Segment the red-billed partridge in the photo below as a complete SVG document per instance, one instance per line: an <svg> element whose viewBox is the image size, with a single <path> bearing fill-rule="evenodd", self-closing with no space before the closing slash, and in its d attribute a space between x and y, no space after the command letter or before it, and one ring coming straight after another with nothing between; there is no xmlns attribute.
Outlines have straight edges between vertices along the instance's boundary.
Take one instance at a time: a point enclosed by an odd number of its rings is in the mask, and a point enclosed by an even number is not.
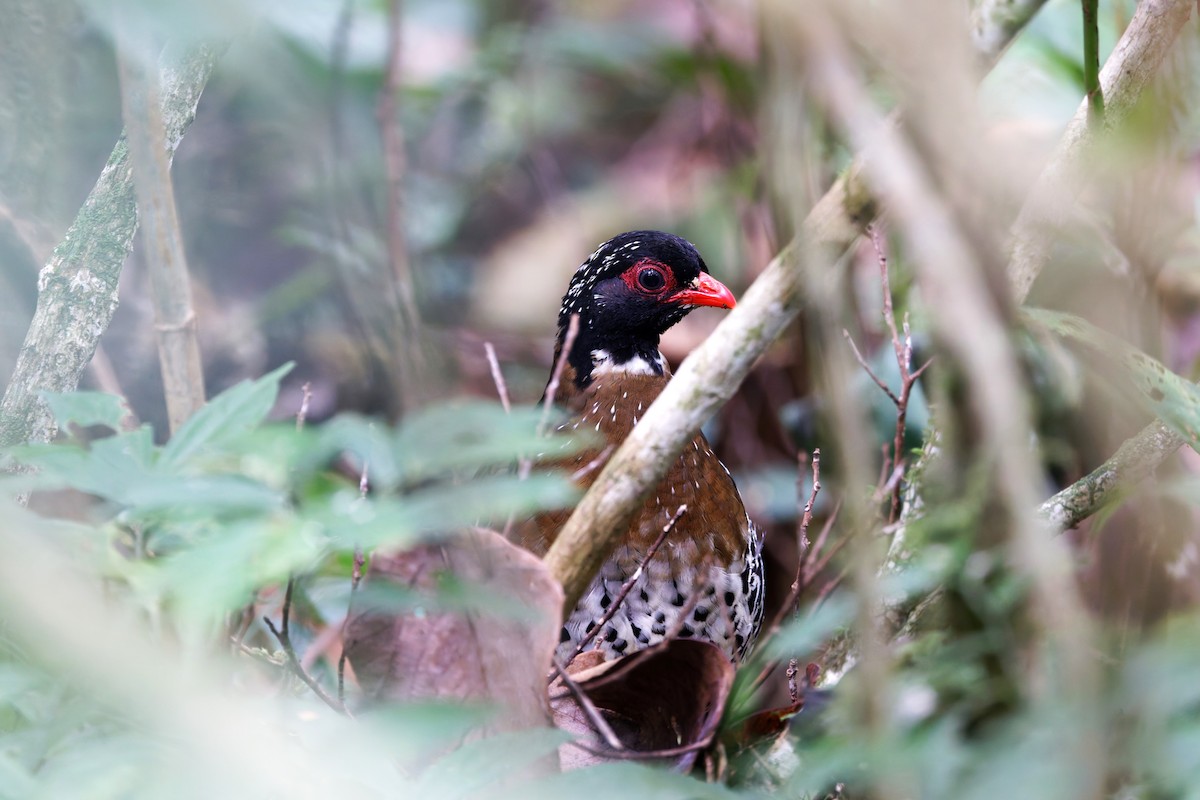
<svg viewBox="0 0 1200 800"><path fill-rule="evenodd" d="M699 432L640 510L563 626L557 658L568 660L581 638L611 659L651 645L671 635L713 642L736 662L745 655L758 633L763 613L763 567L760 534L750 520L730 474ZM734 307L732 292L709 275L696 247L679 237L658 231L634 231L618 235L601 245L576 271L560 307L555 355L558 362L572 315L579 316L578 333L568 354L554 401L572 415L563 428L592 429L609 445L620 445L670 379L670 371L658 347L660 335L697 306ZM688 508L610 621L596 628L622 587L643 562L647 551L679 507ZM569 513L542 514L521 530L525 546L544 553ZM568 465L583 489L591 484L614 449L602 446L579 454Z"/></svg>

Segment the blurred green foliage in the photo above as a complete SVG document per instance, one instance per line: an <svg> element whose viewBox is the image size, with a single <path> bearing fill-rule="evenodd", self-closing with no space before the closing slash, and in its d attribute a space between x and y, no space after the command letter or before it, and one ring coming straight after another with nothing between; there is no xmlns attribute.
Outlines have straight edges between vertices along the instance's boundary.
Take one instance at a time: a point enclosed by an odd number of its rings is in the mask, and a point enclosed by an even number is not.
<svg viewBox="0 0 1200 800"><path fill-rule="evenodd" d="M0 374L9 374L36 297L36 271L75 213L118 135L114 10L155 25L164 38L212 37L232 42L177 156L175 175L210 385L225 389L167 442L140 255L127 266L121 312L101 344L118 370L124 397L90 391L45 398L67 433L62 441L5 454L38 471L5 476L0 491L32 493L37 514L3 502L2 553L50 551L70 567L42 573L40 590L0 602L0 797L467 796L795 797L884 795L940 798L1071 797L1096 774L1110 797L1200 797L1199 619L1190 602L1139 616L1124 584L1093 576L1098 608L1119 603L1122 612L1097 616L1096 658L1104 672L1094 708L1079 709L1029 683L1028 635L1017 615L1028 597L1003 548L985 537L996 511L986 464L928 463L922 515L893 543L878 590L901 623L882 716L867 730L861 708L866 689L850 655L796 720L792 735L732 757L726 787L628 762L546 777L538 768L564 736L541 729L453 747L495 710L443 702L387 707L352 721L337 717L286 671L282 654L259 619L247 619L243 649L227 654L228 628L251 602L278 612L282 583L298 575L292 633L303 652L340 623L348 604L355 551L437 541L458 527L573 503L576 491L561 475L540 471L520 481L513 464L572 452L581 442L537 435L542 413L467 400L439 403L395 426L387 422L386 364L365 354L372 304L387 276L385 190L376 113L386 54L386 1L196 2L7 1L0 38L0 175L4 217L0 226ZM755 14L732 4L409 0L401 121L408 152L406 225L421 303L453 395L494 395L471 334L492 336L503 349L514 398L534 398L543 386L556 301L569 273L595 242L622 228L665 226L695 241L720 277L743 285L777 244L764 194L774 166L763 158L764 66L754 51ZM797 486L794 451L828 442L828 411L814 398L802 348L786 345L762 366L763 381L712 432L774 545L786 541L811 484ZM984 84L980 101L1001 135L1026 125L1047 143L1077 105L1082 87L1077 3L1051 1ZM1179 334L1162 354L1154 335L1133 347L1075 323L1060 331L1133 370L1117 374L1180 430L1195 429L1194 388L1167 370L1194 367L1187 298L1168 308ZM1045 447L1063 475L1102 460L1121 439L1110 408L1098 435L1073 436L1091 387L1114 377L1064 378L1043 352L1029 354ZM861 607L850 593L836 592L786 625L740 674L730 720L779 698L748 687L767 658L808 660L847 644ZM1136 259L1113 266L1095 242L1067 242L1068 301L1109 321L1142 313L1130 298L1162 290L1159 273L1128 290ZM875 262L846 280L854 333L875 373L894 386L896 365L879 319ZM483 608L520 617L525 607L446 577L435 595L368 585L371 604L409 611ZM1136 551L1152 552L1194 532L1195 519L1133 504L1134 524L1109 523ZM905 451L914 452L956 389L919 384L910 409ZM818 112L808 109L816 166L807 180L823 185L850 156ZM865 374L853 391L868 407L872 444L891 442L894 409ZM929 315L900 251L894 257L897 314L911 310L919 343ZM838 486L839 466L829 450L818 518L864 488ZM1108 52L1133 6L1126 1L1101 4L1101 51ZM315 384L310 422L268 422L273 408L295 409L298 383ZM1175 573L1144 571L1130 578L1154 595L1191 591ZM1102 560L1099 524L1075 543L1081 573ZM1170 502L1195 504L1196 482L1178 477L1158 487ZM1182 115L1179 149L1195 151L1196 115ZM310 672L333 687L336 665L318 651ZM1080 731L1101 731L1102 753L1077 753ZM1187 250L1171 263L1186 276L1200 261ZM58 609L89 587L94 606ZM1182 546L1170 565L1187 570L1196 554ZM791 569L774 564L774 587L785 586ZM872 96L895 96L882 75ZM243 383L292 358L299 364ZM516 284L516 302L497 287Z"/></svg>

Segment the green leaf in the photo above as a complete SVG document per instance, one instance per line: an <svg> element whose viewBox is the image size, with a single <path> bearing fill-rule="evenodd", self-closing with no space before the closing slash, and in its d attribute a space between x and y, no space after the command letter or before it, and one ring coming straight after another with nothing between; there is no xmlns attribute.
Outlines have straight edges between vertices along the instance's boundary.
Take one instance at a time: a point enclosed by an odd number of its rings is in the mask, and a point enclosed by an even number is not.
<svg viewBox="0 0 1200 800"><path fill-rule="evenodd" d="M146 481L137 483L126 490L125 499L132 516L138 517L159 512L170 512L173 519L180 519L187 512L201 512L206 516L216 516L230 511L247 512L251 511L266 512L284 508L286 497L280 492L238 475L214 475L182 476L158 475Z"/></svg>
<svg viewBox="0 0 1200 800"><path fill-rule="evenodd" d="M472 796L480 790L509 782L526 768L555 752L559 746L570 740L570 735L562 731L550 729L535 729L498 735L482 740L469 743L435 762L423 773L413 796L445 799Z"/></svg>
<svg viewBox="0 0 1200 800"><path fill-rule="evenodd" d="M293 363L289 362L270 373L253 381L244 381L220 394L193 415L175 434L162 450L161 463L166 468L177 467L202 451L226 446L262 423L274 405L278 392L280 380L294 367Z"/></svg>
<svg viewBox="0 0 1200 800"><path fill-rule="evenodd" d="M782 659L811 653L840 630L849 626L854 618L857 603L852 595L845 593L834 593L826 599L810 613L782 627L777 635L770 640L767 650L768 657Z"/></svg>
<svg viewBox="0 0 1200 800"><path fill-rule="evenodd" d="M1185 438L1194 449L1200 448L1200 387L1173 372L1161 363L1123 340L1094 326L1085 320L1074 315L1041 309L1026 309L1022 312L1026 318L1085 347L1089 352L1105 360L1118 362L1128 373L1130 378L1129 388L1135 389L1139 398L1160 418L1177 433Z"/></svg>
<svg viewBox="0 0 1200 800"><path fill-rule="evenodd" d="M40 468L43 472L43 487L68 487L96 495L117 503L129 505L132 490L155 479L152 471L154 448L150 426L143 426L136 430L94 441L88 449L72 444L33 445L14 449L13 454L22 463Z"/></svg>
<svg viewBox="0 0 1200 800"><path fill-rule="evenodd" d="M743 796L718 783L709 783L648 765L629 762L600 764L592 767L554 775L520 786L517 790L493 796L525 800L558 800L565 797L604 798L613 797L628 797L640 800L734 800ZM780 794L779 797L799 797L799 794Z"/></svg>
<svg viewBox="0 0 1200 800"><path fill-rule="evenodd" d="M324 463L340 453L351 454L357 468L366 470L369 483L375 490L392 491L401 480L400 469L393 447L394 432L386 425L356 414L341 414L320 427L317 444L308 454L310 460L301 466L311 468L318 463Z"/></svg>
<svg viewBox="0 0 1200 800"><path fill-rule="evenodd" d="M172 597L177 614L196 622L218 621L229 611L244 606L261 586L285 582L290 575L311 569L323 553L324 542L315 530L297 523L294 518L282 516L271 521L252 521L223 525L178 554L158 560L149 581L159 591Z"/></svg>
<svg viewBox="0 0 1200 800"><path fill-rule="evenodd" d="M357 491L344 491L303 504L300 515L325 527L338 547L349 548L357 545L367 548L405 546L431 534L450 532L468 525L502 522L511 514L526 515L541 509L567 507L577 500L579 491L563 474L536 474L523 481L515 476L498 476L479 478L460 485L440 485L402 497L360 498Z"/></svg>
<svg viewBox="0 0 1200 800"><path fill-rule="evenodd" d="M100 392L82 391L67 393L43 391L40 396L48 405L60 428L66 428L72 423L84 427L95 425L103 425L114 430L120 430L121 424L130 414L123 398L119 396Z"/></svg>
<svg viewBox="0 0 1200 800"><path fill-rule="evenodd" d="M407 481L415 481L457 470L516 463L521 456L537 461L570 456L591 441L590 437L571 435L539 436L537 432L542 410L536 408L514 409L512 413L505 413L499 404L476 402L439 405L424 410L405 422L395 440L396 456Z"/></svg>
<svg viewBox="0 0 1200 800"><path fill-rule="evenodd" d="M0 740L0 787L4 787L0 792L0 797L29 797L37 795L38 783L30 772L16 760L10 757L3 746L2 740Z"/></svg>

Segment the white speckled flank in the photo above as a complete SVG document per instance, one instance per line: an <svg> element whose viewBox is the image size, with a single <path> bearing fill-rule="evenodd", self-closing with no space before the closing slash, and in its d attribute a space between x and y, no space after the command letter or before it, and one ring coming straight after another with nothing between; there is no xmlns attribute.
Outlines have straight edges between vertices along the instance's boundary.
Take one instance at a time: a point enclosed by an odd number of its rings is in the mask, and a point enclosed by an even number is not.
<svg viewBox="0 0 1200 800"><path fill-rule="evenodd" d="M649 563L618 611L601 631L595 627L632 573L629 564L640 564L640 556L627 550L618 552L602 568L563 626L556 656L563 664L570 658L580 638L591 640L583 650L598 648L610 659L659 643L672 634L678 638L693 638L714 643L739 663L748 654L761 626L764 606L761 535L751 527L746 557L725 569L713 566L706 577L687 571L673 575L661 552ZM694 592L704 592L684 620L679 613L688 607ZM683 543L674 549L686 550L691 543Z"/></svg>

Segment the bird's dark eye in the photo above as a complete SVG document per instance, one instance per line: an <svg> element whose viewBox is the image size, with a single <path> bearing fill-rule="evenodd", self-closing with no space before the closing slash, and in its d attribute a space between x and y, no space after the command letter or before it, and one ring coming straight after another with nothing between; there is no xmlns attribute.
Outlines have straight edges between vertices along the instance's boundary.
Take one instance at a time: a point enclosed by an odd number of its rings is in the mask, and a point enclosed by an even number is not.
<svg viewBox="0 0 1200 800"><path fill-rule="evenodd" d="M656 292L664 288L666 284L666 279L662 271L656 268L648 267L640 270L637 277L638 283L642 289L652 292Z"/></svg>

